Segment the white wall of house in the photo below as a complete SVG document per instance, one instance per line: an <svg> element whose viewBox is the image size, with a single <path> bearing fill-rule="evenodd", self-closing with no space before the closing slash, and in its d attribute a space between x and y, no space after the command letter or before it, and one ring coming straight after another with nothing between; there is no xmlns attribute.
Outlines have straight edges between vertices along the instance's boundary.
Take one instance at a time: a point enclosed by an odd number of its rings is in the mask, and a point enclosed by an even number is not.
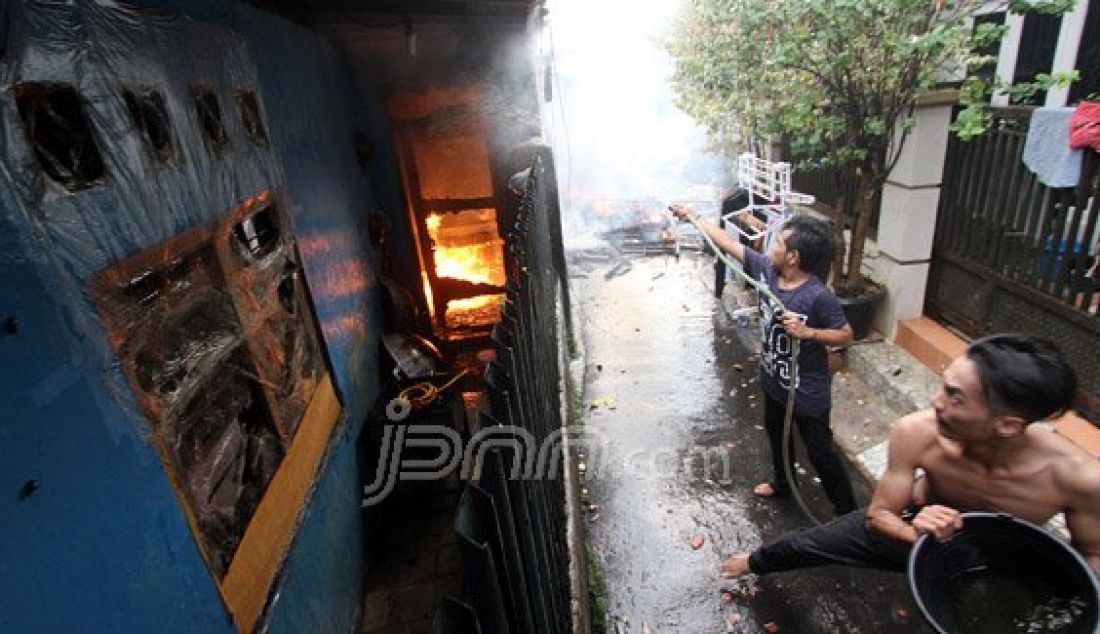
<svg viewBox="0 0 1100 634"><path fill-rule="evenodd" d="M865 273L887 287L887 295L879 309L874 323L875 329L892 339L899 320L920 316L922 312L932 249L943 167L946 153L952 107L957 99L957 91L945 91L926 96L919 101L914 113L916 124L890 177L884 187L876 244L866 252Z"/></svg>

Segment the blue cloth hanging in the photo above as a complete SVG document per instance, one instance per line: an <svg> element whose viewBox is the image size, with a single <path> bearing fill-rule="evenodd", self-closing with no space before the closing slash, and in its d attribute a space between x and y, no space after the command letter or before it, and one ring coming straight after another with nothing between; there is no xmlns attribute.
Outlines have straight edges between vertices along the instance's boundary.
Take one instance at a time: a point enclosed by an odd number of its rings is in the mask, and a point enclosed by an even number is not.
<svg viewBox="0 0 1100 634"><path fill-rule="evenodd" d="M1027 168L1033 172L1041 183L1053 188L1075 187L1080 179L1084 151L1071 149L1069 140L1070 130L1070 120L1074 113L1074 108L1064 107L1043 107L1035 110L1032 114L1023 154L1023 162Z"/></svg>

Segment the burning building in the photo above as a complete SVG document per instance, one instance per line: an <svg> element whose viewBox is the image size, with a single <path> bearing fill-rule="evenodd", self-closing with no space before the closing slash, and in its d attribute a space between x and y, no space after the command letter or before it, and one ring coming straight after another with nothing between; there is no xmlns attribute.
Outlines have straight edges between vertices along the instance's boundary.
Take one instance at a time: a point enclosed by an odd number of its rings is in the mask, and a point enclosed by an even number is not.
<svg viewBox="0 0 1100 634"><path fill-rule="evenodd" d="M551 156L540 138L540 5L527 0L393 3L386 0L299 2L284 0L134 0L130 2L13 0L0 4L0 225L5 397L0 481L8 490L0 517L0 630L102 629L204 631L352 631L373 618L363 599L373 561L366 538L376 509L362 507L371 414L390 396L381 341L386 332L412 332L438 343L446 355L492 351L467 367L474 422L528 427L544 437L560 427L556 394L532 379L531 358L556 358L556 314L564 271ZM565 554L548 544L564 539L561 490L499 480L471 484L455 514L509 531L460 534L470 554L460 572L478 580L426 618L521 631L560 631L569 626ZM478 567L480 547L497 553L495 577Z"/></svg>

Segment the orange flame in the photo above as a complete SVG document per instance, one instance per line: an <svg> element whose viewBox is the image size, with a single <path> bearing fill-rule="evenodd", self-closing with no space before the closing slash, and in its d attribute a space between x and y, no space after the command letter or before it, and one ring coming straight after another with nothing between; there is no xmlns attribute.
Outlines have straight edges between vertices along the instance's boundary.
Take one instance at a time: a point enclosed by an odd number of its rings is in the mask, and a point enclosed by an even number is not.
<svg viewBox="0 0 1100 634"><path fill-rule="evenodd" d="M499 305L503 300L503 295L497 294L493 295L485 295L462 299L453 300L448 303L448 311L465 312L474 311L483 307L489 306L494 304Z"/></svg>
<svg viewBox="0 0 1100 634"><path fill-rule="evenodd" d="M488 210L475 211L479 216L466 215L461 219L445 217L434 213L425 217L425 224L432 241L436 277L500 286L505 280L503 261L503 241L496 235L495 214ZM491 294L467 298L454 299L447 302L446 314L442 316L448 328L465 328L494 323L499 320L499 312L503 295ZM431 297L432 290L426 275L423 283L433 318L438 318Z"/></svg>
<svg viewBox="0 0 1100 634"><path fill-rule="evenodd" d="M487 243L464 246L449 246L439 243L437 232L443 221L438 214L430 214L425 221L436 242L434 250L434 256L437 277L445 277L478 283L495 284L503 284L503 270L494 270L491 265L494 250L500 250L496 243Z"/></svg>
<svg viewBox="0 0 1100 634"><path fill-rule="evenodd" d="M435 252L436 272L439 277L446 277L465 280L478 283L493 283L494 272L489 266L485 257L485 247L479 246L455 247L436 247Z"/></svg>

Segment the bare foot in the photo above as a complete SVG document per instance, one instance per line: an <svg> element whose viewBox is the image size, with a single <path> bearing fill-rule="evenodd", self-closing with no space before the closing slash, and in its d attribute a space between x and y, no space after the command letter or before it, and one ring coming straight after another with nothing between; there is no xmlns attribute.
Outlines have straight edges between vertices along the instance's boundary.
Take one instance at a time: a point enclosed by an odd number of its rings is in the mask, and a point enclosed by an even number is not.
<svg viewBox="0 0 1100 634"><path fill-rule="evenodd" d="M743 576L751 572L749 565L750 554L746 553L741 553L732 556L723 561L720 567L720 575L722 578L731 579Z"/></svg>
<svg viewBox="0 0 1100 634"><path fill-rule="evenodd" d="M786 497L786 494L778 492L776 490L768 481L757 485L753 490L754 494L761 497Z"/></svg>

